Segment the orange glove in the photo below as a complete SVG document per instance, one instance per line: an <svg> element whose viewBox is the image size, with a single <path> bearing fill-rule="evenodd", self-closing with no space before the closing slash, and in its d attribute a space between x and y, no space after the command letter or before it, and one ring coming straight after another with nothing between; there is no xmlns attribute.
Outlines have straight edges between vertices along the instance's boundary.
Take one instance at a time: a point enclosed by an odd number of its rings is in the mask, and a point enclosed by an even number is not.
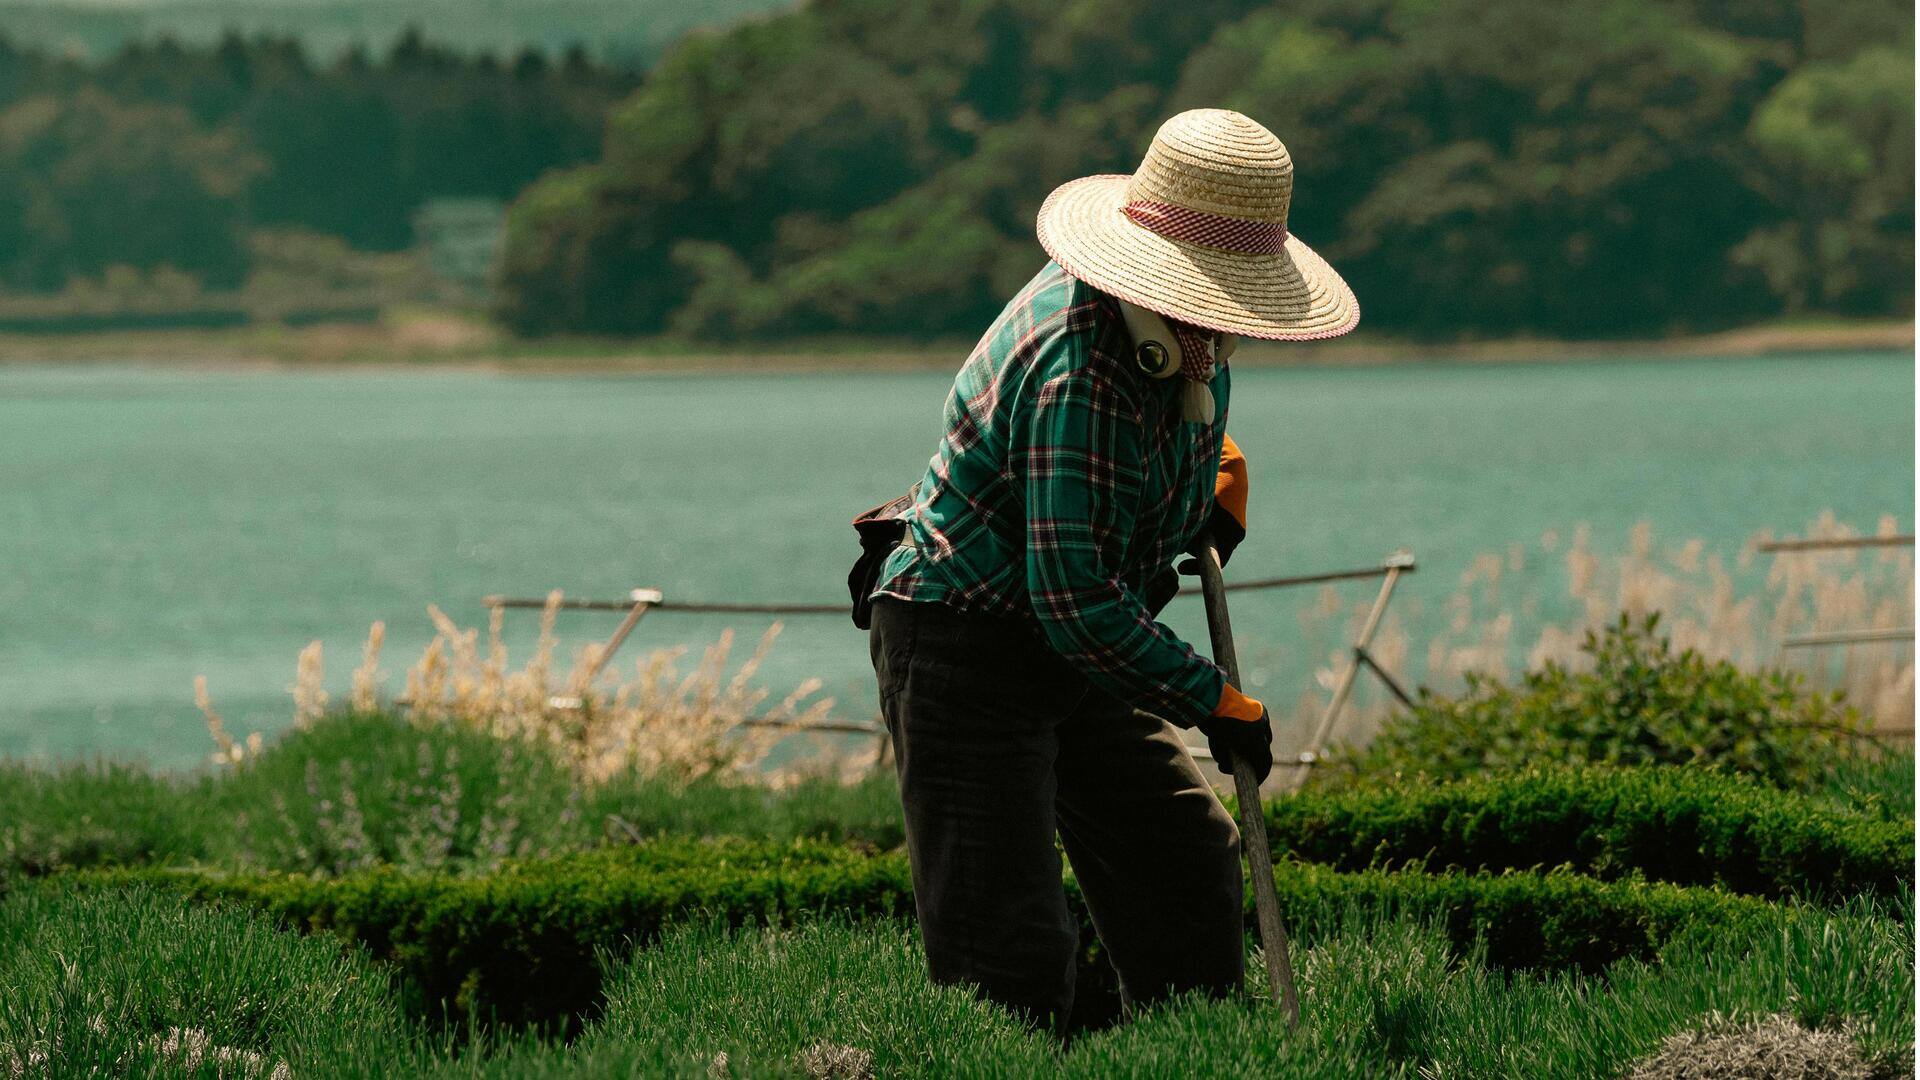
<svg viewBox="0 0 1920 1080"><path fill-rule="evenodd" d="M1216 542L1223 567L1246 534L1248 486L1246 459L1230 437L1223 435L1223 446L1215 484L1215 502L1207 527ZM1180 573L1198 574L1197 565L1185 561L1179 568ZM1197 537L1188 552L1197 558L1200 548Z"/></svg>
<svg viewBox="0 0 1920 1080"><path fill-rule="evenodd" d="M1230 683L1223 683L1223 692L1212 712L1213 716L1219 718L1230 718L1251 723L1260 720L1265 713L1265 708L1260 702L1245 695Z"/></svg>

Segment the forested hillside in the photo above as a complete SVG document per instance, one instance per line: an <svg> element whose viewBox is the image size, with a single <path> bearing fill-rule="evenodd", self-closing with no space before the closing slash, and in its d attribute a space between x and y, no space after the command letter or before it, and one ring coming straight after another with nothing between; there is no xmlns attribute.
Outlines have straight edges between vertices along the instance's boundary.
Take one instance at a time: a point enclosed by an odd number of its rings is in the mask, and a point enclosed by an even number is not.
<svg viewBox="0 0 1920 1080"><path fill-rule="evenodd" d="M1622 0L1304 0L1281 7L1238 0L816 0L798 12L683 41L611 115L598 160L543 179L520 197L509 219L501 311L522 332L591 330L747 337L826 331L939 334L975 332L1043 258L1031 235L1032 215L1051 186L1082 173L1131 170L1160 119L1188 106L1231 106L1267 123L1291 148L1299 171L1292 226L1347 273L1374 328L1431 336L1520 332L1599 336L1711 327L1787 312L1911 312L1913 161L1912 7L1897 0L1827 0L1821 3Z"/></svg>
<svg viewBox="0 0 1920 1080"><path fill-rule="evenodd" d="M213 48L164 42L129 47L104 62L86 63L0 43L0 291L46 293L115 268L180 270L208 287L231 287L250 271L255 229L282 229L334 238L361 251L389 251L414 243L413 214L429 198L452 196L511 198L544 172L596 156L607 109L635 88L637 74L598 66L578 50L562 58L528 49L501 59L456 53L409 33L378 58L357 50L323 63L293 40L228 38Z"/></svg>
<svg viewBox="0 0 1920 1080"><path fill-rule="evenodd" d="M14 41L57 53L106 58L125 46L169 37L185 44L211 44L228 34L298 38L316 58L328 59L358 46L382 51L413 26L428 27L435 39L462 51L511 53L528 46L556 52L580 45L595 59L626 64L649 62L686 32L793 5L793 0L0 0L0 26Z"/></svg>

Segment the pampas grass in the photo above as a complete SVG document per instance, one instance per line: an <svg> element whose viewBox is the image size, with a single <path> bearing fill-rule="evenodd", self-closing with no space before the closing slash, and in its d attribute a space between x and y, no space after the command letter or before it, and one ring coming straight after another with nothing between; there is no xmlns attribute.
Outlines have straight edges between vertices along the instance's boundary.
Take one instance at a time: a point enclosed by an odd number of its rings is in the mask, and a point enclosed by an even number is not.
<svg viewBox="0 0 1920 1080"><path fill-rule="evenodd" d="M1548 531L1533 545L1516 544L1472 558L1452 593L1440 602L1441 628L1421 643L1408 630L1409 617L1424 605L1397 596L1370 651L1405 686L1425 685L1443 693L1458 690L1469 671L1504 679L1552 661L1579 671L1588 662L1578 649L1585 636L1619 617L1662 613L1661 627L1676 647L1751 669L1781 668L1802 673L1810 690L1840 690L1882 735L1910 736L1914 721L1915 659L1910 640L1788 650L1782 643L1793 635L1914 625L1914 553L1910 546L1765 553L1758 547L1776 537L1769 530L1753 534L1729 560L1697 538L1663 543L1644 521L1632 529L1624 553L1597 550L1589 526L1581 525L1568 536ZM1329 587L1302 613L1301 636L1310 641L1352 642L1372 602L1372 593L1342 595ZM1335 734L1345 741L1363 745L1394 704L1384 690L1361 678L1352 712ZM1558 562L1567 583L1554 616L1538 596L1514 598L1512 583L1552 569ZM1351 652L1337 646L1314 673L1322 694L1301 699L1297 716L1315 717ZM1827 512L1799 534L1806 539L1844 539L1864 535ZM1870 535L1893 536L1900 532L1896 518L1882 517ZM1540 626L1530 640L1519 637L1519 626Z"/></svg>
<svg viewBox="0 0 1920 1080"><path fill-rule="evenodd" d="M560 643L554 625L564 595L555 590L542 610L537 641L524 666L513 669L503 637L501 609L493 608L483 651L478 629L460 627L435 605L426 610L437 632L405 675L403 695L393 701L407 720L424 727L446 726L534 743L560 754L589 783L628 774L689 780L722 775L788 782L824 771L838 774L864 771L864 764L810 762L801 757L778 770L757 769L785 731L800 730L829 718L834 701L816 697L822 681L809 678L762 712L770 692L751 684L783 626L775 622L744 661L729 671L734 638L728 629L687 668L685 645L640 655L625 678L605 682L599 643L580 648L563 674L553 662ZM292 687L295 730L306 730L327 714L331 698L325 689L323 645L316 639L299 653ZM352 713L369 714L382 708L380 661L387 627L377 621L370 628L349 696ZM197 676L194 693L216 747L214 762L235 765L260 749L258 732L243 743L232 738L212 703L204 676Z"/></svg>

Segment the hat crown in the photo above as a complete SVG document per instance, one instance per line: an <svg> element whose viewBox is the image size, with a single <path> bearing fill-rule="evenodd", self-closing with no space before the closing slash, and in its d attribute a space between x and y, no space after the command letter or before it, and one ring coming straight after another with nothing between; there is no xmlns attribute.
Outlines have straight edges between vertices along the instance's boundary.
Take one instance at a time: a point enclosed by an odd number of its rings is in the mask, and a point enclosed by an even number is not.
<svg viewBox="0 0 1920 1080"><path fill-rule="evenodd" d="M1160 127L1127 188L1127 200L1168 204L1227 217L1286 225L1293 183L1293 164L1285 146L1265 127L1236 111L1199 108L1175 115Z"/></svg>

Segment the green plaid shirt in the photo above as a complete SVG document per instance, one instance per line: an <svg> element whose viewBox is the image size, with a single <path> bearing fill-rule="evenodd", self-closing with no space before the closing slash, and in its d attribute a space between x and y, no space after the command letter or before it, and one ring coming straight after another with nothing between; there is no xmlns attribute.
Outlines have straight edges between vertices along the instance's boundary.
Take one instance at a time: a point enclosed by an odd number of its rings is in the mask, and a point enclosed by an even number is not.
<svg viewBox="0 0 1920 1080"><path fill-rule="evenodd" d="M961 368L945 406L945 432L905 519L906 541L883 566L874 596L942 603L963 610L1036 620L1047 641L1095 685L1184 727L1207 718L1223 690L1222 670L1153 618L1142 601L1146 584L1188 546L1210 517L1227 413L1230 379L1222 363L1210 384L1217 408L1211 423L1180 419L1180 377L1153 380L1137 372L1118 303L1049 263L1007 306Z"/></svg>

